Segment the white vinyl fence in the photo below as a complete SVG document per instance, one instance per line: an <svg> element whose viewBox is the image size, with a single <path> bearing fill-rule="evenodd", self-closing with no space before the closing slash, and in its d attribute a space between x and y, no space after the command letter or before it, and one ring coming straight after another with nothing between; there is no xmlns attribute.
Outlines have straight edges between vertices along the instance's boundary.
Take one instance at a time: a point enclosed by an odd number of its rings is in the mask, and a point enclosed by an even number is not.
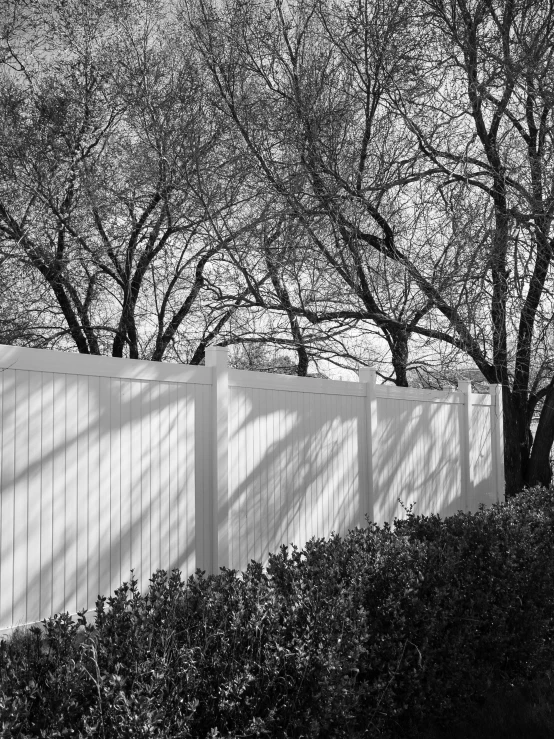
<svg viewBox="0 0 554 739"><path fill-rule="evenodd" d="M492 385L490 395L472 395L469 382L460 382L457 391L444 392L376 385L374 369L360 369L358 382L320 380L228 369L225 348L208 348L205 367L142 361L0 346L0 629L37 621L56 612L93 609L98 594L108 595L134 572L144 592L154 570L179 568L186 578L198 567L212 573L223 565L243 571L251 559L267 561L267 554L292 541L302 547L312 536L321 537L365 525L365 513L378 524L405 515L397 500L417 503L414 512L447 515L504 499L501 387Z"/></svg>

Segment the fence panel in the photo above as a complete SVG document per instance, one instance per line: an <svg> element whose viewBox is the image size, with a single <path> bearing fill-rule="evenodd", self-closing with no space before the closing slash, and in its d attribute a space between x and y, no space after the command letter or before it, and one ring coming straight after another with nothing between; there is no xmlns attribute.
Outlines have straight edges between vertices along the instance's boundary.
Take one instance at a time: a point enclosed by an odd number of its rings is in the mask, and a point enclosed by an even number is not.
<svg viewBox="0 0 554 739"><path fill-rule="evenodd" d="M471 406L470 447L471 452L470 463L472 482L472 493L473 499L470 504L472 510L476 509L481 501L490 506L496 499L495 474L494 464L493 435L491 431L491 396L475 396Z"/></svg>
<svg viewBox="0 0 554 739"><path fill-rule="evenodd" d="M95 365L104 374L84 375L94 367L86 356L57 355L57 372L38 372L46 352L7 348L18 367L0 372L1 436L1 487L0 628L37 621L52 613L93 607L99 594L110 594L135 568L141 590L146 590L152 571L179 567L187 577L195 568L194 522L195 508L195 399L210 382L210 371L198 367L195 383L174 376L171 382L135 378L137 370L144 372L150 363L112 360L109 365ZM9 356L1 364L9 367Z"/></svg>
<svg viewBox="0 0 554 739"><path fill-rule="evenodd" d="M404 398L397 392L390 396L387 389L380 387L377 391L377 437L374 441L374 467L375 471L374 514L376 522L392 521L395 517L403 518L405 513L397 498L406 506L415 503L414 514L427 514L439 510L447 515L464 506L461 478L459 405L455 396L421 391Z"/></svg>
<svg viewBox="0 0 554 739"><path fill-rule="evenodd" d="M268 375L252 372L233 372L229 410L229 476L230 566L241 570L252 559L266 561L269 551L276 551L282 543L305 542L313 536L324 537L334 531L343 534L359 523L361 505L358 463L358 426L363 420L359 397L351 395L326 394L303 391L306 386L304 379L292 378L278 389L270 389ZM342 383L345 392L349 383Z"/></svg>
<svg viewBox="0 0 554 739"><path fill-rule="evenodd" d="M243 571L251 559L266 561L269 553L290 542L302 546L313 536L323 537L365 524L365 515L380 524L405 515L397 500L416 502L415 513L446 515L500 499L503 493L502 388L493 385L490 395L474 395L468 382L460 382L457 392L438 392L376 385L374 369L360 370L360 382L342 382L230 370L224 348L208 348L205 368L7 347L0 347L0 629L37 621L56 612L92 609L98 594L110 595L134 570L143 593L153 570L179 568L186 578L198 567L212 573L224 565Z"/></svg>

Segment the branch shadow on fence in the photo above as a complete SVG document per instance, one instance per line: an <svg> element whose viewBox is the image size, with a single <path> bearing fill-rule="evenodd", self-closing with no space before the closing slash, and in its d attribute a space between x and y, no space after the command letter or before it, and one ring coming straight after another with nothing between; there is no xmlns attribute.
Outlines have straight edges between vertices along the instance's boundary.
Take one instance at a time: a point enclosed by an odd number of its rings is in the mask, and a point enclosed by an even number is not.
<svg viewBox="0 0 554 739"><path fill-rule="evenodd" d="M195 368L183 381L153 380L152 363L134 363L133 372L149 372L149 378L89 375L85 357L80 357L78 374L11 368L0 373L1 456L0 501L0 629L36 621L57 612L93 609L98 595L110 595L134 570L142 593L155 569L179 569L186 578L198 567L215 572L222 563L240 572L252 558L263 562L284 543L302 546L311 538L345 533L369 520L381 524L406 515L403 505L416 504L414 513L448 515L491 499L495 488L490 402L485 396L474 396L476 406L463 405L461 393L439 395L380 390L371 402L378 423L371 434L365 383L323 384L299 378L271 381L246 372L229 386L228 433L227 527L229 547L222 561L213 562L214 521L215 480L212 426L217 408L211 368Z"/></svg>

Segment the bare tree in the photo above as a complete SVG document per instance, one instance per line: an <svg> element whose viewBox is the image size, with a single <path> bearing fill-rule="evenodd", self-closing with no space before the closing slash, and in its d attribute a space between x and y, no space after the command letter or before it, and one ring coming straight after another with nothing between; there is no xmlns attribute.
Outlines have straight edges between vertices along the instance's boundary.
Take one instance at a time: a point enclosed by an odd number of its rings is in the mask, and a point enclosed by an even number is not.
<svg viewBox="0 0 554 739"><path fill-rule="evenodd" d="M503 384L508 492L520 489L523 483L550 482L549 455L554 438L554 379L552 373L552 345L546 347L540 337L552 322L552 218L554 214L554 174L552 165L554 82L554 9L550 3L481 0L475 3L428 0L421 6L429 38L421 69L434 65L435 86L426 85L421 74L411 90L398 88L396 100L428 161L443 170L446 189L462 184L482 223L481 250L483 266L472 277L485 280L477 285L467 282L466 292L459 302L480 318L486 334L483 353L468 352L487 381ZM534 443L529 428L539 402L542 407ZM474 338L478 331L465 322ZM464 240L475 245L476 235ZM453 225L460 213L453 213Z"/></svg>
<svg viewBox="0 0 554 739"><path fill-rule="evenodd" d="M36 3L34 13L21 16L16 2L10 22L4 28L4 59L0 93L3 113L0 147L0 235L3 245L20 264L22 282L37 273L48 287L43 306L53 315L50 343L66 346L63 336L69 337L79 352L160 360L167 355L201 362L206 344L215 338L239 303L235 294L230 304L222 304L207 290L223 250L248 234L249 223L227 228L226 211L243 198L238 158L226 147L224 121L205 106L202 75L190 55L173 54L171 32L160 3L70 2L58 5Z"/></svg>
<svg viewBox="0 0 554 739"><path fill-rule="evenodd" d="M68 1L62 4L11 2L1 47L0 236L8 295L24 294L31 315L40 315L38 331L14 312L12 340L66 346L67 337L82 352L201 362L209 342L247 347L258 342L295 353L295 373L305 375L321 358L349 368L377 337L393 370L380 373L401 386L413 381L442 386L462 367L469 377L503 385L507 495L530 483L551 481L549 457L554 439L553 285L552 278L554 191L552 148L554 89L554 8L537 0L382 0L271 0L182 0L175 19L161 0L145 0L132 8L122 0Z"/></svg>
<svg viewBox="0 0 554 739"><path fill-rule="evenodd" d="M256 188L261 178L272 193L272 204L301 226L296 238L303 242L302 257L295 261L291 288L298 298L294 304L284 293L292 262L274 262L274 276L280 266L281 288L273 278L274 300L258 295L256 305L303 316L312 325L334 325L345 320L376 324L389 347L397 384L407 385L408 343L412 329L428 312L429 301L426 295L413 296L414 276L388 254L399 255L393 228L399 219L393 192L400 182L412 180L414 136L407 142L404 134L395 134L391 114L381 102L390 65L394 66L394 39L404 32L404 15L395 4L376 10L368 33L379 35L380 45L361 71L346 59L333 28L328 28L316 2L302 2L287 6L277 1L272 8L254 4L230 3L224 7L200 1L186 4L184 14L196 37L199 52L212 75L214 94L219 96L219 106L229 116L257 170ZM322 270L332 276L326 296L313 289L313 275ZM362 225L369 218L371 227L386 228L387 247L375 233L362 231ZM385 138L389 147L376 150L374 145Z"/></svg>
<svg viewBox="0 0 554 739"><path fill-rule="evenodd" d="M388 343L397 384L407 384L410 346L425 340L451 347L456 356L470 359L486 381L504 385L507 494L514 494L525 483L550 482L548 457L554 436L554 383L549 368L552 348L539 366L533 369L538 337L551 322L552 196L553 9L550 4L504 0L396 2L304 0L266 4L185 0L182 17L195 36L197 49L211 75L213 99L232 123L249 159L276 202L303 228L302 259L303 278L291 289L290 254L273 265L287 294L273 282L274 303L259 293L251 304L286 311L315 325L344 320L373 323ZM309 304L309 273L317 263L327 272L342 306ZM532 450L530 424L539 403L543 404Z"/></svg>

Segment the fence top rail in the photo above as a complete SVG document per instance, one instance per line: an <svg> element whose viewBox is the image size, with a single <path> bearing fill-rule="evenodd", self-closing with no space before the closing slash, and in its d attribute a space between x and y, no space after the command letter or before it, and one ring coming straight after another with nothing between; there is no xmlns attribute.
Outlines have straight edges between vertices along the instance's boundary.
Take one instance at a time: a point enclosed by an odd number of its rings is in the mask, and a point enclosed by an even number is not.
<svg viewBox="0 0 554 739"><path fill-rule="evenodd" d="M464 394L456 390L433 390L409 387L401 387L389 385L376 385L375 394L377 398L421 401L454 404L460 404L464 402Z"/></svg>
<svg viewBox="0 0 554 739"><path fill-rule="evenodd" d="M212 385L212 367L196 366L173 363L110 357L4 345L0 345L0 372L8 369L34 371L48 373L104 377L150 381ZM229 387L236 387L330 395L354 396L361 397L366 396L366 383L355 381L331 380L319 378L310 378L229 368ZM374 384L375 397L382 398L453 404L464 403L465 394L456 389L442 391L390 385ZM472 405L491 406L492 395L471 393Z"/></svg>
<svg viewBox="0 0 554 739"><path fill-rule="evenodd" d="M311 378L243 370L229 369L229 386L253 389L276 390L314 394L353 396L362 397L366 395L365 383L317 378ZM375 385L375 397L384 398L432 402L452 404L461 404L465 402L464 393L454 389L441 391L408 387L399 387L391 385ZM490 405L491 401L490 395L472 393L472 405Z"/></svg>
<svg viewBox="0 0 554 739"><path fill-rule="evenodd" d="M200 384L212 384L212 368L171 363L82 354L67 352L0 345L0 372L8 369L33 371L58 374L80 375L149 381Z"/></svg>
<svg viewBox="0 0 554 739"><path fill-rule="evenodd" d="M375 394L377 398L397 399L440 403L453 404L461 404L465 403L465 394L457 390L443 390L445 391L405 387L400 387L389 385L376 385ZM472 405L479 405L490 406L491 402L491 394L479 394L471 393Z"/></svg>
<svg viewBox="0 0 554 739"><path fill-rule="evenodd" d="M365 386L358 382L294 376L244 370L229 369L229 386L254 389L276 390L330 395L365 396Z"/></svg>

